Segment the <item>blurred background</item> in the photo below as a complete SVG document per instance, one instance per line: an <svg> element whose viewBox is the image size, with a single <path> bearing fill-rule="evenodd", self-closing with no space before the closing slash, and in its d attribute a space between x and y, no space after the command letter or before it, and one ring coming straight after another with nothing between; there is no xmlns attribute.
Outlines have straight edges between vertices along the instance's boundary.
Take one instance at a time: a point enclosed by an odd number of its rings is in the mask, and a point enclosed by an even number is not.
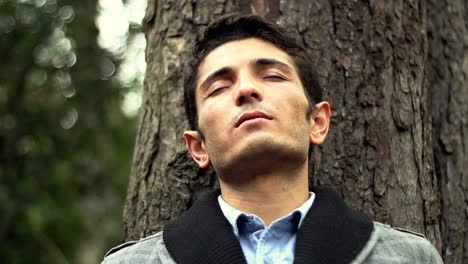
<svg viewBox="0 0 468 264"><path fill-rule="evenodd" d="M99 263L107 249L122 242L122 214L141 101L140 97L146 65L144 59L145 39L141 31L141 21L144 15L147 0L74 0L0 0L0 218L0 263Z"/></svg>

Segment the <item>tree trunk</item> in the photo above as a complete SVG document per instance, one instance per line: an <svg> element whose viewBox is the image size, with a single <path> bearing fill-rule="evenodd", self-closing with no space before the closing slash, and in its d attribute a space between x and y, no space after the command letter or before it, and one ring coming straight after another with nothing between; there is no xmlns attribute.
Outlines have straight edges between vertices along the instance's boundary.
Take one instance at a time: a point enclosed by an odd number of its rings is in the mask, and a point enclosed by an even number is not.
<svg viewBox="0 0 468 264"><path fill-rule="evenodd" d="M428 81L433 98L433 123L435 170L440 180L440 189L442 196L442 207L441 230L444 243L442 253L446 263L468 263L468 127L468 108L467 103L468 91L468 6L465 0L448 1L430 0L428 4L428 28L429 50Z"/></svg>
<svg viewBox="0 0 468 264"><path fill-rule="evenodd" d="M186 150L182 134L188 128L183 107L183 67L196 31L217 16L229 12L256 13L284 26L302 42L313 60L325 91L324 98L332 104L333 114L329 137L326 143L315 150L311 180L316 185L330 184L338 191L349 205L365 212L378 221L424 233L438 249L442 248L440 225L441 200L438 175L433 172L432 109L446 115L453 110L432 105L431 92L439 85L441 93L462 96L452 90L441 92L452 79L439 78L440 84L434 84L429 73L433 68L427 60L429 54L437 51L440 47L428 45L425 1L348 1L344 0L290 1L222 1L161 1L149 0L145 20L147 68L139 133L137 139L124 216L126 240L138 238L159 231L164 224L187 209L201 192L212 188L217 184L213 171L199 170ZM445 160L450 158L460 173L467 162L460 145L452 144L450 153L445 149L439 154L436 141L436 160L446 169ZM451 209L452 216L444 219L443 229L449 227L452 220L462 217L460 211L466 210L466 179L465 191L449 204L459 206ZM464 142L462 127L466 131L466 106L459 104L463 112L457 112L457 125L449 124L457 134L460 144ZM466 63L463 59L463 49L466 45L466 36L457 56L458 70L466 72ZM466 236L466 218L462 229L451 229L450 235L444 229L444 244L449 236ZM459 102L466 101L466 91L461 82L458 90L464 90L465 97L458 97ZM452 57L443 57L444 65L448 66ZM463 255L463 247L459 247L453 254ZM460 178L457 187L463 182L460 175L452 176ZM437 26L432 26L430 32L438 30ZM435 123L444 121L435 117ZM441 17L449 13L436 13Z"/></svg>

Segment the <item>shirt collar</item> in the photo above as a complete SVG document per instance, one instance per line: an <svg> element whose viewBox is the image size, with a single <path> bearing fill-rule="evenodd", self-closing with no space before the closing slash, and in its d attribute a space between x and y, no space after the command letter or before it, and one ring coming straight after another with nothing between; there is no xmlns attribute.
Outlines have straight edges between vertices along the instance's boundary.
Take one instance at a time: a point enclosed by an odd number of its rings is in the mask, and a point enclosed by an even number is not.
<svg viewBox="0 0 468 264"><path fill-rule="evenodd" d="M239 231L237 223L240 216L249 216L249 214L243 212L233 207L226 202L222 197L222 195L218 195L218 202L223 213L225 217L230 224L233 230L235 235L237 236L239 235ZM297 211L300 215L300 219L297 228L301 226L304 219L307 214L313 203L315 198L315 192L310 192L309 198L302 204L297 208L293 210L285 216L279 218L282 218L293 214L297 214Z"/></svg>

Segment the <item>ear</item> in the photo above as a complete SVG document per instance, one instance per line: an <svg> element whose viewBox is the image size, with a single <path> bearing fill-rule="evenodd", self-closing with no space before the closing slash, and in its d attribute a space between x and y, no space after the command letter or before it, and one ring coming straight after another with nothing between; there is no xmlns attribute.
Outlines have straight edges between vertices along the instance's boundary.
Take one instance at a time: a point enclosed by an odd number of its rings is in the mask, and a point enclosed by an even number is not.
<svg viewBox="0 0 468 264"><path fill-rule="evenodd" d="M317 145L323 143L328 133L329 126L330 122L331 114L330 104L324 101L315 105L315 109L311 115L311 120L310 125L311 123L310 134L310 142Z"/></svg>
<svg viewBox="0 0 468 264"><path fill-rule="evenodd" d="M198 132L196 131L185 131L183 135L185 139L186 145L186 146L192 157L195 162L202 168L207 168L210 166L211 162L208 154L205 149L205 146Z"/></svg>

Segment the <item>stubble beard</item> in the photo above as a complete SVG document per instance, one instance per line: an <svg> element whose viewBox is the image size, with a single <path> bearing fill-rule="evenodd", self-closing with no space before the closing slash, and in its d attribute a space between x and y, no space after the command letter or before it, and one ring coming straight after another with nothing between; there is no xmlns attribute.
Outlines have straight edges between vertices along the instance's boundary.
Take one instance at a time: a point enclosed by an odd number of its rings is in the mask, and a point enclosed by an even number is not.
<svg viewBox="0 0 468 264"><path fill-rule="evenodd" d="M226 156L225 151L217 149L212 151L211 158L214 169L221 180L227 183L236 184L240 184L248 182L254 178L262 175L266 175L273 172L284 171L293 171L304 164L307 159L308 153L308 144L294 140L289 139L288 141L277 139L271 136L256 141L255 144L248 144L237 153L232 156Z"/></svg>
<svg viewBox="0 0 468 264"><path fill-rule="evenodd" d="M282 170L291 172L297 170L299 166L307 164L309 153L309 135L303 131L308 131L307 127L296 127L297 131L290 131L295 136L291 136L286 140L270 135L263 138L252 144L247 144L236 156L228 157L224 154L228 152L226 148L219 148L219 143L215 142L211 145L209 141L205 141L207 147L211 150L209 154L212 165L218 177L223 181L227 183L238 183L247 182L258 175L265 175L273 171L277 171ZM252 103L243 107L232 121L234 123L241 114L245 111L253 109L259 109L275 116L275 110L256 103ZM305 125L309 124L309 120L312 109L310 106L305 112Z"/></svg>

